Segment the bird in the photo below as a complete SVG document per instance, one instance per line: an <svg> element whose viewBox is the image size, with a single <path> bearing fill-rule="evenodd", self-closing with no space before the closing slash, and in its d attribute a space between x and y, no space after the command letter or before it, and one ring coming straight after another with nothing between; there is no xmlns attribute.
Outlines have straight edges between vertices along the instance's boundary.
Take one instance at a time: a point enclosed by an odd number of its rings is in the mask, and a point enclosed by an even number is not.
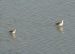
<svg viewBox="0 0 75 54"><path fill-rule="evenodd" d="M16 29L13 29L9 31L10 33L15 34L16 33Z"/></svg>
<svg viewBox="0 0 75 54"><path fill-rule="evenodd" d="M63 20L56 22L56 26L62 27L64 25L64 21L63 23L64 20Z"/></svg>
<svg viewBox="0 0 75 54"><path fill-rule="evenodd" d="M10 30L9 29L9 33L15 40L16 36L16 29L14 28Z"/></svg>

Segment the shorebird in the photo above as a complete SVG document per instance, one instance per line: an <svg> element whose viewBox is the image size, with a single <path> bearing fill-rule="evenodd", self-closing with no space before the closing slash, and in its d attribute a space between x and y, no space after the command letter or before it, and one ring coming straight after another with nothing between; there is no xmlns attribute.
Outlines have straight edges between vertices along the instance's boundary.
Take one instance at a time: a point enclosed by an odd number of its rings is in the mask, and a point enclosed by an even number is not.
<svg viewBox="0 0 75 54"><path fill-rule="evenodd" d="M62 27L64 23L62 19L61 21L56 22L56 26Z"/></svg>
<svg viewBox="0 0 75 54"><path fill-rule="evenodd" d="M59 20L55 23L56 27L56 31L57 30L60 32L64 32L64 25L63 27L64 23L63 20Z"/></svg>
<svg viewBox="0 0 75 54"><path fill-rule="evenodd" d="M16 33L16 29L13 29L9 31L10 33L15 34Z"/></svg>
<svg viewBox="0 0 75 54"><path fill-rule="evenodd" d="M14 29L16 28L12 29L9 31L10 35L14 38L16 38L16 29Z"/></svg>

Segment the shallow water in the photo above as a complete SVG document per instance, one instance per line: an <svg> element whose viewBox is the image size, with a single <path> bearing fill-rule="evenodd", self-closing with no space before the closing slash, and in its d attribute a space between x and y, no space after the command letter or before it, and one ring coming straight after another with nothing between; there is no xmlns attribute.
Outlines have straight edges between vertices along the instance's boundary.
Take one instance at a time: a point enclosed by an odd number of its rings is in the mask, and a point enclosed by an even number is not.
<svg viewBox="0 0 75 54"><path fill-rule="evenodd" d="M73 0L0 0L0 54L75 54L75 35L74 37L75 33L74 33L75 31L75 1ZM64 33L57 31L54 25L56 20L59 15L59 18L63 18L64 20ZM10 35L8 31L10 27L13 27L11 26L15 26L16 30L17 30L16 35L16 39L15 39L11 36Z"/></svg>

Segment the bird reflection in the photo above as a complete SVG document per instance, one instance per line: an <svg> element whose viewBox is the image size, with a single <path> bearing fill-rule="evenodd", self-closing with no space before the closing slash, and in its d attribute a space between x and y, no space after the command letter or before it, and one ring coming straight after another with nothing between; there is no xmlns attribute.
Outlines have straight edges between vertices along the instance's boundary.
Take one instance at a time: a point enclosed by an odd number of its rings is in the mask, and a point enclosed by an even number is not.
<svg viewBox="0 0 75 54"><path fill-rule="evenodd" d="M60 32L64 32L64 27L62 26L63 27L56 26L56 30Z"/></svg>

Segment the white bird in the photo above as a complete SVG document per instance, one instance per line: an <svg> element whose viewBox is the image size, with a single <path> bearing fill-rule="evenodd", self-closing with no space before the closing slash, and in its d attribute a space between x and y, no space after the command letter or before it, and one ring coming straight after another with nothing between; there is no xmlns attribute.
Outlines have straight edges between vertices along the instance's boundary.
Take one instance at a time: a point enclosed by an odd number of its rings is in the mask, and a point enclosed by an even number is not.
<svg viewBox="0 0 75 54"><path fill-rule="evenodd" d="M9 31L10 33L15 34L16 33L16 29L13 29Z"/></svg>
<svg viewBox="0 0 75 54"><path fill-rule="evenodd" d="M64 24L63 20L56 22L56 25L60 27L62 27Z"/></svg>
<svg viewBox="0 0 75 54"><path fill-rule="evenodd" d="M16 38L16 29L14 27L13 29L9 30L10 35L14 38Z"/></svg>

